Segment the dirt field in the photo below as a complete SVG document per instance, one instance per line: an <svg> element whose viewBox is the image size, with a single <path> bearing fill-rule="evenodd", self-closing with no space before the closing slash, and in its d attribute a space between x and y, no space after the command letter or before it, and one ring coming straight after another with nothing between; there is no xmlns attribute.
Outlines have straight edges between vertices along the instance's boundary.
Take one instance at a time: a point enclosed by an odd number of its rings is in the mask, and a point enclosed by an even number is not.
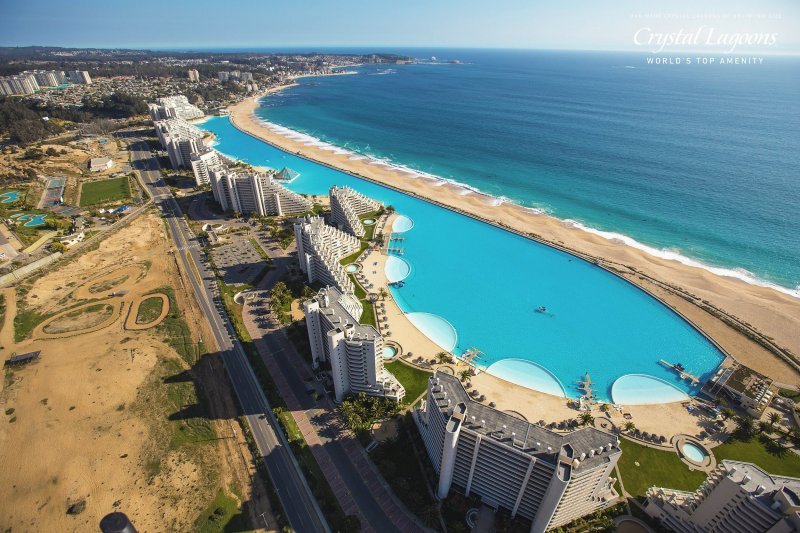
<svg viewBox="0 0 800 533"><path fill-rule="evenodd" d="M265 521L275 525L264 488L254 472L219 356L212 354L197 358L207 350L200 339L209 339L202 318L187 298L175 261L169 251L162 220L154 215L145 215L86 253L35 280L2 291L4 312L0 332L0 355L4 361L13 353L41 350L40 361L6 372L0 400L0 531L95 531L102 516L117 509L126 513L139 531L218 531L227 522L240 530ZM135 323L140 302L156 295L165 303L159 316L146 324Z"/></svg>

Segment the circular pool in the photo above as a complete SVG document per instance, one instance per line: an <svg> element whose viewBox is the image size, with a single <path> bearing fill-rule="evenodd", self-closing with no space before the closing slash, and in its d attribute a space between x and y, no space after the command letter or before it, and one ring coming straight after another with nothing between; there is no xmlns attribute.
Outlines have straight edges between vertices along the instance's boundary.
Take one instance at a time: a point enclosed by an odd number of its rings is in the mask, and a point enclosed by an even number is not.
<svg viewBox="0 0 800 533"><path fill-rule="evenodd" d="M345 266L345 271L349 273L352 273L360 271L362 267L359 264L353 263Z"/></svg>
<svg viewBox="0 0 800 533"><path fill-rule="evenodd" d="M387 345L383 347L383 352L382 354L385 359L390 359L396 356L398 352L396 347L395 347L391 345Z"/></svg>
<svg viewBox="0 0 800 533"><path fill-rule="evenodd" d="M440 316L431 313L423 312L406 313L406 317L411 321L413 325L436 344L446 351L451 351L455 348L458 338L457 332L454 326L448 321Z"/></svg>
<svg viewBox="0 0 800 533"><path fill-rule="evenodd" d="M680 447L681 451L686 458L693 462L700 464L704 462L708 455L704 449L697 445L689 441L685 441Z"/></svg>
<svg viewBox="0 0 800 533"><path fill-rule="evenodd" d="M411 273L411 265L406 261L401 258L394 256L388 256L386 262L384 270L389 283L395 283L404 279Z"/></svg>
<svg viewBox="0 0 800 533"><path fill-rule="evenodd" d="M376 220L371 218L367 218L362 221L363 224L367 226L373 225L375 224Z"/></svg>
<svg viewBox="0 0 800 533"><path fill-rule="evenodd" d="M645 374L627 374L614 381L611 390L611 396L614 403L632 405L669 403L688 400L689 396L673 384L659 378Z"/></svg>
<svg viewBox="0 0 800 533"><path fill-rule="evenodd" d="M396 233L400 233L405 232L410 230L414 227L414 223L412 219L403 215L399 215L392 223L392 232Z"/></svg>

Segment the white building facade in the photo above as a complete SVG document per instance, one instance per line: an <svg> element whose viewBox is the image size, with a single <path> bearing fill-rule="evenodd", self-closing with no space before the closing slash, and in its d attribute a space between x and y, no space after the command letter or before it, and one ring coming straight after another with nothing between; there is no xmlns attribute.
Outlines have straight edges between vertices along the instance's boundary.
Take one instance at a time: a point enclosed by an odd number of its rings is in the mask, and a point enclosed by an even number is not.
<svg viewBox="0 0 800 533"><path fill-rule="evenodd" d="M444 499L453 489L468 496L475 495L492 508L505 508L514 517L519 516L531 521L531 532L539 533L564 525L580 517L613 504L619 499L613 489L611 475L621 453L617 436L588 426L568 433L556 433L507 413L495 410L471 399L457 377L437 371L429 378L427 399L414 412L414 417L432 463L439 476L437 496Z"/></svg>
<svg viewBox="0 0 800 533"><path fill-rule="evenodd" d="M333 380L336 400L340 402L348 395L362 393L373 396L385 397L399 402L405 395L405 390L393 375L384 368L383 357L384 339L373 326L360 324L358 320L363 310L361 302L352 294L343 294L333 286L322 289L314 298L303 303L308 333L311 346L313 366L317 368L323 363L329 363Z"/></svg>
<svg viewBox="0 0 800 533"><path fill-rule="evenodd" d="M379 210L382 206L381 203L362 194L349 187L344 187L332 186L329 192L331 211L331 221L335 226L344 231L360 238L365 235L365 229L359 217L367 213Z"/></svg>
<svg viewBox="0 0 800 533"><path fill-rule="evenodd" d="M271 216L305 212L313 208L313 203L308 199L286 188L275 180L272 173L244 172L238 172L225 166L218 166L208 168L209 179L214 197L223 210L236 212L244 214L256 214L262 216Z"/></svg>
<svg viewBox="0 0 800 533"><path fill-rule="evenodd" d="M646 512L670 530L682 533L719 533L736 532L759 533L786 533L800 531L800 479L788 477L771 475L755 465L737 461L723 460L702 485L693 493L665 488L652 488L647 491Z"/></svg>
<svg viewBox="0 0 800 533"><path fill-rule="evenodd" d="M319 282L325 285L336 287L340 292L349 294L354 292L354 285L341 263L341 259L358 251L361 246L360 240L356 237L325 224L323 218L308 216L295 223L294 227L298 258L300 268L306 275L309 283Z"/></svg>

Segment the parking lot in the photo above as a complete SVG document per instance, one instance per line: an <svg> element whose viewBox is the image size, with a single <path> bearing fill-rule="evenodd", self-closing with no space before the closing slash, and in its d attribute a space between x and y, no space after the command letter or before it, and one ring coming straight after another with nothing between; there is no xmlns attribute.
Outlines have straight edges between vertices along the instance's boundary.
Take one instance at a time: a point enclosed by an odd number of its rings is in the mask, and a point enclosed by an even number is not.
<svg viewBox="0 0 800 533"><path fill-rule="evenodd" d="M224 282L229 285L252 284L266 265L266 263L248 240L242 239L213 248L211 254L214 262Z"/></svg>

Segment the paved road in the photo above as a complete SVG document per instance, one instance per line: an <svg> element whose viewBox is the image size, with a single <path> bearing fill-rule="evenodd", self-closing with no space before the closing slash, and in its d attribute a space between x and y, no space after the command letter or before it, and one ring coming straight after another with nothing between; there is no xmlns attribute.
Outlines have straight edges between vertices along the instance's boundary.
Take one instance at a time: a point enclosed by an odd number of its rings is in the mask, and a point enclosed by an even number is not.
<svg viewBox="0 0 800 533"><path fill-rule="evenodd" d="M236 338L221 301L213 273L207 266L204 256L168 187L163 181L157 160L152 155L146 142L140 141L132 144L131 148L133 165L166 219L170 234L178 250L176 254L188 278L203 313L208 319L227 371L254 438L282 504L284 512L291 527L297 532L330 532L329 528L306 482L283 434L279 429L271 409L241 345ZM198 280L194 272L198 272L203 280Z"/></svg>

